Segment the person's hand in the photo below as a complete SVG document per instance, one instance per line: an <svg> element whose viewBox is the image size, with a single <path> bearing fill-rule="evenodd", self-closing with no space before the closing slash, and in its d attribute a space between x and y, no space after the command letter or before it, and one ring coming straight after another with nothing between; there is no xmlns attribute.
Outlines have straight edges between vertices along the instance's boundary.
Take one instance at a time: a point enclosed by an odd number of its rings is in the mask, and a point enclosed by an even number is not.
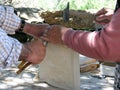
<svg viewBox="0 0 120 90"><path fill-rule="evenodd" d="M113 15L114 11L111 9L105 8L103 8L97 12L95 16L96 16L96 20L95 21L100 24L103 25L105 25L109 23Z"/></svg>
<svg viewBox="0 0 120 90"><path fill-rule="evenodd" d="M24 27L23 32L27 33L27 34L31 35L35 38L40 38L40 36L42 36L44 31L49 27L49 24L32 24L26 23Z"/></svg>
<svg viewBox="0 0 120 90"><path fill-rule="evenodd" d="M24 44L23 45L22 51L19 59L25 60L33 64L39 64L44 58L46 53L46 49L42 42L39 40L33 40L35 41L28 42Z"/></svg>
<svg viewBox="0 0 120 90"><path fill-rule="evenodd" d="M51 25L48 30L48 31L43 34L43 36L39 37L42 39L46 41L50 42L54 44L63 44L64 35L66 32L67 31L71 29L69 28L67 28L63 26L59 25Z"/></svg>

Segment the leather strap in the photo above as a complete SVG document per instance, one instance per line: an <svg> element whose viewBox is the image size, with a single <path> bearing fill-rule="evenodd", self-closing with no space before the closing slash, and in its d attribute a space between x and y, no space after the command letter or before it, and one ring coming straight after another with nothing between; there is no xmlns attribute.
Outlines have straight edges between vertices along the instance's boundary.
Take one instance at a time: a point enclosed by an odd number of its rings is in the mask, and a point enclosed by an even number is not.
<svg viewBox="0 0 120 90"><path fill-rule="evenodd" d="M25 20L21 20L21 25L19 31L23 31L23 29L25 25L26 21L25 23Z"/></svg>

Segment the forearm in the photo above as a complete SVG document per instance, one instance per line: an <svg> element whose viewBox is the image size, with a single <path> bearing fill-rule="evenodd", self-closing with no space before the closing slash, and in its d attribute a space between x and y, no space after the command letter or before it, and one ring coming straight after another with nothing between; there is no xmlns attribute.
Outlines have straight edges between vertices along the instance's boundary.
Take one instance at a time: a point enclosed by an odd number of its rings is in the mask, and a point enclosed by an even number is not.
<svg viewBox="0 0 120 90"><path fill-rule="evenodd" d="M70 30L66 32L65 37L63 40L66 45L79 53L89 57L95 58L101 60L115 61L119 61L120 60L119 56L120 58L120 54L119 52L120 50L120 46L119 48L120 43L118 41L119 39L117 33L114 37L114 33L109 32L111 31L108 32L108 30L111 30L107 28L107 32L106 29L99 32L92 32L78 31Z"/></svg>
<svg viewBox="0 0 120 90"><path fill-rule="evenodd" d="M78 31L70 30L65 33L63 40L65 44L79 53L85 55L89 57L95 58L101 60L106 60L120 62L120 45L119 47L120 43L119 41L120 33L120 17L119 19L120 15L120 8L114 15L111 21L108 25L104 26L104 28L100 31L96 32L98 31L91 32L87 31L80 31L82 30Z"/></svg>
<svg viewBox="0 0 120 90"><path fill-rule="evenodd" d="M96 48L94 47L98 47L95 41L94 40L96 35L95 34L97 33L91 32L93 33L89 32L81 31L82 30L77 31L73 30L70 30L66 32L64 37L63 41L66 45L79 53L84 55L87 56L97 58L95 57L99 58L98 57L100 58L102 57L99 57L98 52L95 51L99 51L98 50L96 50L100 48Z"/></svg>
<svg viewBox="0 0 120 90"><path fill-rule="evenodd" d="M22 21L14 12L14 8L13 7L5 6L0 5L0 27L4 30L6 30L4 31L8 34L15 34L15 31L22 31L23 29L23 32L28 33L30 33L31 29L32 25L33 27L34 25L27 23L23 23L26 25L23 25Z"/></svg>

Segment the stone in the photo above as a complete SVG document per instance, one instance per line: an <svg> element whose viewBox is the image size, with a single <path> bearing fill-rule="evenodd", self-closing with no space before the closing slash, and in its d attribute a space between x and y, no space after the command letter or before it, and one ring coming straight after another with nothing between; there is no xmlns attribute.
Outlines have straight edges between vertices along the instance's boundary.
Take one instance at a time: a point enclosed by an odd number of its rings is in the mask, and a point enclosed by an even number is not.
<svg viewBox="0 0 120 90"><path fill-rule="evenodd" d="M47 47L46 57L45 58L41 64L40 62L39 69L39 77L41 82L44 81L48 83L53 86L61 88L63 90L79 90L80 88L80 71L79 67L80 69L79 60L79 54L74 51L71 49L63 45L54 45L49 43Z"/></svg>

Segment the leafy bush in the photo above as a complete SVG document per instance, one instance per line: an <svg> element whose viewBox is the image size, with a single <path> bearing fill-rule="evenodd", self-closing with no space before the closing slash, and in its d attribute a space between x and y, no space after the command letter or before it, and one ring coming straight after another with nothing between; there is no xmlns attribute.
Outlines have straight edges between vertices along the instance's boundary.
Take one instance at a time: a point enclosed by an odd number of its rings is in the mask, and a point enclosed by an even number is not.
<svg viewBox="0 0 120 90"><path fill-rule="evenodd" d="M40 4L43 8L55 10L57 9L58 10L64 9L66 6L68 1L69 3L70 1L70 8L76 10L81 9L81 10L96 9L100 9L104 7L113 8L115 7L115 1L114 0L46 0L48 1L42 0L38 0L42 3ZM52 2L53 4L50 3ZM54 6L49 6L52 5ZM54 4L53 2L54 1Z"/></svg>

